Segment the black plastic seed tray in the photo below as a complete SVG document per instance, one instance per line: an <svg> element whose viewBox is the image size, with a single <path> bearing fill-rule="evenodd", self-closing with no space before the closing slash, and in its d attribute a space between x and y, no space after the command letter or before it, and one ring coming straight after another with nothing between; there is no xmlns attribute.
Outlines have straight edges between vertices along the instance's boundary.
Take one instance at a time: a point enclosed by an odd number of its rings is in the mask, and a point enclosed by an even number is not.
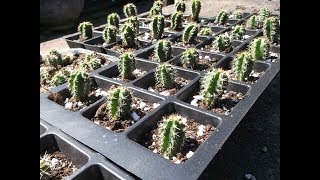
<svg viewBox="0 0 320 180"><path fill-rule="evenodd" d="M172 64L180 77L191 80L173 95L168 96L151 91L148 87L155 83L154 76L155 68L159 63L147 58L153 50L154 44L136 53L137 67L147 71L147 73L129 82L125 82L115 79L118 74L116 61L91 73L91 75L96 85L106 91L112 86L127 86L134 96L152 104L156 103L158 105L126 130L122 132L115 132L105 128L96 123L91 120L99 106L107 100L105 96L89 106L76 112L68 111L62 106L50 100L47 93L40 94L40 118L51 124L90 148L104 156L114 163L138 177L144 179L197 179L210 162L239 123L275 76L280 70L280 46L271 46L271 52L279 54L278 58L264 61L255 61L254 71L260 73L258 78L251 82L240 82L231 78L229 80L227 91L233 91L242 93L244 97L233 105L228 113L218 113L195 106L190 103L189 98L197 94L200 88L200 81L206 71L187 69L179 66L179 59L185 48L174 47L175 56L167 62ZM164 117L173 113L178 113L187 118L191 118L198 122L205 124L210 124L216 128L206 141L203 142L189 159L181 164L176 164L155 153L136 142L160 120ZM242 41L235 41L235 48L229 53L216 53L204 51L200 51L200 55L218 58L217 61L211 66L228 70L230 69L230 64L235 55L239 52L246 49L248 45L253 39L262 35L262 30L256 30L249 38ZM69 94L66 83L53 89L54 92ZM195 47L201 50L200 46L213 41L215 37L205 37L206 41Z"/></svg>

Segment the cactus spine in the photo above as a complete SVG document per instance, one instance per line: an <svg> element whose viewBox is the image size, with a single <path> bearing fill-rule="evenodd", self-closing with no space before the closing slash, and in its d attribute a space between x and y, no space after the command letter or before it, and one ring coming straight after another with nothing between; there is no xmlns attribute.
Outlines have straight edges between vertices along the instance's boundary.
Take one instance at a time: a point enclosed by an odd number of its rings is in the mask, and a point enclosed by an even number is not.
<svg viewBox="0 0 320 180"><path fill-rule="evenodd" d="M137 16L134 16L127 18L126 22L129 23L131 23L135 31L135 33L139 33L139 22Z"/></svg>
<svg viewBox="0 0 320 180"><path fill-rule="evenodd" d="M199 21L199 15L201 8L201 4L200 0L192 0L191 9L192 17L191 15L192 20L196 22Z"/></svg>
<svg viewBox="0 0 320 180"><path fill-rule="evenodd" d="M222 12L221 10L215 20L215 23L219 25L224 25L228 19L229 17L229 12L225 10L222 10Z"/></svg>
<svg viewBox="0 0 320 180"><path fill-rule="evenodd" d="M102 66L100 61L99 58L98 58L96 53L89 53L91 54L86 54L84 60L80 63L80 67L87 71L91 71L99 68Z"/></svg>
<svg viewBox="0 0 320 180"><path fill-rule="evenodd" d="M136 7L133 3L129 3L125 5L123 9L123 11L126 17L127 18L131 16L135 16L137 15L137 11Z"/></svg>
<svg viewBox="0 0 320 180"><path fill-rule="evenodd" d="M158 62L163 62L168 61L171 57L172 49L172 45L171 41L167 40L160 40L157 44L155 48L155 53L158 60Z"/></svg>
<svg viewBox="0 0 320 180"><path fill-rule="evenodd" d="M150 10L150 14L153 16L154 15L161 15L162 13L163 2L159 0L155 1L154 1L153 5Z"/></svg>
<svg viewBox="0 0 320 180"><path fill-rule="evenodd" d="M243 39L243 37L245 34L245 28L243 26L237 25L233 30L231 34L231 39L234 40L239 40Z"/></svg>
<svg viewBox="0 0 320 180"><path fill-rule="evenodd" d="M185 13L186 7L185 2L183 0L179 0L175 5L176 9L176 11L179 11L183 13L184 11Z"/></svg>
<svg viewBox="0 0 320 180"><path fill-rule="evenodd" d="M184 43L190 44L194 42L199 30L199 26L197 24L193 23L194 24L190 24L186 27L185 27L182 38Z"/></svg>
<svg viewBox="0 0 320 180"><path fill-rule="evenodd" d="M124 79L130 79L128 78L133 77L133 75L132 73L135 68L135 58L133 54L129 52L122 54L119 58L118 69L120 73L121 78Z"/></svg>
<svg viewBox="0 0 320 180"><path fill-rule="evenodd" d="M250 29L255 29L259 28L259 24L258 17L256 15L252 15L247 21L246 23L246 27Z"/></svg>
<svg viewBox="0 0 320 180"><path fill-rule="evenodd" d="M212 36L213 32L212 32L211 28L207 27L208 28L202 28L199 33L199 35L204 36Z"/></svg>
<svg viewBox="0 0 320 180"><path fill-rule="evenodd" d="M40 156L40 180L42 180L46 179L50 176L52 171L50 157L48 154L46 154L41 158Z"/></svg>
<svg viewBox="0 0 320 180"><path fill-rule="evenodd" d="M52 84L56 86L63 84L67 82L67 78L69 77L69 72L67 71L58 71L53 77L51 81Z"/></svg>
<svg viewBox="0 0 320 180"><path fill-rule="evenodd" d="M201 95L204 97L203 102L207 108L209 108L218 104L221 97L224 91L225 90L226 90L228 82L228 78L226 74L220 69L213 69L204 76L201 83L202 90L201 91Z"/></svg>
<svg viewBox="0 0 320 180"><path fill-rule="evenodd" d="M279 42L280 32L280 24L278 18L274 17L268 17L264 22L263 29L263 33L266 38L272 43L276 43Z"/></svg>
<svg viewBox="0 0 320 180"><path fill-rule="evenodd" d="M186 125L184 124L181 116L176 114L173 114L168 117L164 119L159 131L160 141L161 152L165 155L163 156L171 157L176 155L180 150L184 142L185 136L185 129Z"/></svg>
<svg viewBox="0 0 320 180"><path fill-rule="evenodd" d="M237 10L238 11L234 11L232 15L232 17L236 19L240 19L244 17L243 16L242 12Z"/></svg>
<svg viewBox="0 0 320 180"><path fill-rule="evenodd" d="M176 31L182 28L183 14L182 12L178 11L176 11L173 15L172 13L171 28L171 29L176 30Z"/></svg>
<svg viewBox="0 0 320 180"><path fill-rule="evenodd" d="M80 39L82 39L83 40L92 38L93 34L93 24L90 22L86 22L88 21L84 22L83 22L79 24L78 28L78 32L80 32L81 36L80 34Z"/></svg>
<svg viewBox="0 0 320 180"><path fill-rule="evenodd" d="M184 51L181 57L181 62L183 66L183 67L188 68L192 68L192 69L196 66L198 61L199 61L199 53L197 49L193 48L189 48L185 51Z"/></svg>
<svg viewBox="0 0 320 180"><path fill-rule="evenodd" d="M133 25L130 23L125 23L123 27L122 28L121 32L122 42L123 46L128 47L134 47L136 45L135 42L135 33Z"/></svg>
<svg viewBox="0 0 320 180"><path fill-rule="evenodd" d="M81 101L85 101L88 96L90 88L90 80L88 76L84 71L79 70L73 73L72 73L69 79L69 89L73 98L74 98Z"/></svg>
<svg viewBox="0 0 320 180"><path fill-rule="evenodd" d="M109 25L103 30L102 36L105 42L108 44L115 42L116 42L116 38L117 28L115 26Z"/></svg>
<svg viewBox="0 0 320 180"><path fill-rule="evenodd" d="M269 17L271 13L270 13L269 9L265 8L261 8L259 11L258 19L261 23L262 22L267 18Z"/></svg>
<svg viewBox="0 0 320 180"><path fill-rule="evenodd" d="M221 36L220 34L214 42L215 46L218 47L219 51L225 51L229 46L230 48L231 44L230 38L229 36L225 34L221 34Z"/></svg>
<svg viewBox="0 0 320 180"><path fill-rule="evenodd" d="M114 121L114 120L118 120L128 115L130 111L132 100L132 96L130 92L127 88L123 87L117 87L117 88L109 90L108 95L108 107L109 111L108 112L109 120Z"/></svg>
<svg viewBox="0 0 320 180"><path fill-rule="evenodd" d="M163 63L165 64L160 64L156 69L155 75L156 81L159 85L167 89L172 88L174 87L175 83L175 78L176 74L174 70L171 65L167 64Z"/></svg>
<svg viewBox="0 0 320 180"><path fill-rule="evenodd" d="M63 64L62 56L61 53L60 53L56 50L55 49L51 49L49 52L48 57L47 55L47 60L50 65L55 68L58 68L58 64L59 65Z"/></svg>
<svg viewBox="0 0 320 180"><path fill-rule="evenodd" d="M109 26L114 26L118 29L119 28L120 16L116 13L113 13L109 14L107 18L107 22Z"/></svg>
<svg viewBox="0 0 320 180"><path fill-rule="evenodd" d="M153 18L152 23L151 21L152 30L152 34L154 39L161 39L162 35L164 31L164 16L162 15L155 15Z"/></svg>
<svg viewBox="0 0 320 180"><path fill-rule="evenodd" d="M250 43L249 47L249 51L253 60L265 60L267 57L269 52L270 46L268 40L264 38L256 38Z"/></svg>
<svg viewBox="0 0 320 180"><path fill-rule="evenodd" d="M238 54L233 61L232 66L232 71L234 72L236 80L243 81L248 78L253 68L253 62L250 56L247 52L243 52L239 54Z"/></svg>

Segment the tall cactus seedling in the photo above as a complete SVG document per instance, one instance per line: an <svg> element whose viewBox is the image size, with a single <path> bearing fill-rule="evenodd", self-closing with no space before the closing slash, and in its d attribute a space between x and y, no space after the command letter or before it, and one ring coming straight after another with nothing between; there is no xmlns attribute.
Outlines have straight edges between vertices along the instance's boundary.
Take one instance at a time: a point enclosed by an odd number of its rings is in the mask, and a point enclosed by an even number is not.
<svg viewBox="0 0 320 180"><path fill-rule="evenodd" d="M127 17L126 23L131 23L135 31L135 33L139 33L139 22L137 16L132 16L128 18Z"/></svg>
<svg viewBox="0 0 320 180"><path fill-rule="evenodd" d="M164 16L162 15L155 15L155 17L154 15L151 23L152 33L154 39L161 39L162 35L164 31Z"/></svg>
<svg viewBox="0 0 320 180"><path fill-rule="evenodd" d="M172 45L171 41L167 40L160 40L157 44L155 48L155 52L158 62L163 62L167 61L171 58L172 50Z"/></svg>
<svg viewBox="0 0 320 180"><path fill-rule="evenodd" d="M60 53L55 49L51 49L48 54L47 58L46 58L50 66L55 67L53 68L58 68L58 65L61 65L63 61L62 58L62 54Z"/></svg>
<svg viewBox="0 0 320 180"><path fill-rule="evenodd" d="M175 83L176 72L174 70L171 65L164 63L162 64L160 64L156 69L155 76L157 84L164 88L169 89L174 87Z"/></svg>
<svg viewBox="0 0 320 180"><path fill-rule="evenodd" d="M183 14L182 12L178 11L176 11L176 12L172 14L171 19L172 17L171 22L171 29L172 29L176 31L180 30L182 28Z"/></svg>
<svg viewBox="0 0 320 180"><path fill-rule="evenodd" d="M237 10L233 12L231 16L236 19L240 19L243 18L243 15L241 11L239 11Z"/></svg>
<svg viewBox="0 0 320 180"><path fill-rule="evenodd" d="M256 38L250 43L249 47L249 51L252 59L255 60L264 60L268 57L269 49L270 51L270 46L268 40L264 38Z"/></svg>
<svg viewBox="0 0 320 180"><path fill-rule="evenodd" d="M123 46L133 48L135 45L136 47L135 40L135 31L133 25L130 23L125 23L122 28L121 30L121 34L122 42Z"/></svg>
<svg viewBox="0 0 320 180"><path fill-rule="evenodd" d="M133 16L137 16L137 11L136 7L133 3L129 3L125 5L123 9L124 15L125 13L126 18Z"/></svg>
<svg viewBox="0 0 320 180"><path fill-rule="evenodd" d="M191 24L185 27L182 38L183 42L187 44L190 44L194 42L197 35L199 31L199 26L197 24L193 23L194 24Z"/></svg>
<svg viewBox="0 0 320 180"><path fill-rule="evenodd" d="M260 24L258 20L258 17L256 15L252 15L247 21L246 23L246 27L249 29L255 29L260 28Z"/></svg>
<svg viewBox="0 0 320 180"><path fill-rule="evenodd" d="M243 26L239 25L238 25L236 26L235 26L231 33L231 39L234 40L242 40L244 35L245 35L245 28Z"/></svg>
<svg viewBox="0 0 320 180"><path fill-rule="evenodd" d="M181 62L183 66L183 67L188 68L192 68L192 69L196 66L198 61L199 61L199 53L197 49L193 48L189 48L185 51L184 51L181 57Z"/></svg>
<svg viewBox="0 0 320 180"><path fill-rule="evenodd" d="M228 19L229 18L229 14L231 13L227 12L229 11L223 10L222 11L221 10L217 16L216 15L215 23L219 25L224 25Z"/></svg>
<svg viewBox="0 0 320 180"><path fill-rule="evenodd" d="M80 32L80 39L81 41L92 38L93 36L93 24L90 22L83 22L79 24L78 28L78 32Z"/></svg>
<svg viewBox="0 0 320 180"><path fill-rule="evenodd" d="M192 16L191 17L193 21L198 22L199 20L199 16L201 8L201 4L200 0L192 0L191 9Z"/></svg>
<svg viewBox="0 0 320 180"><path fill-rule="evenodd" d="M69 81L69 89L72 96L72 98L74 98L83 102L87 99L90 89L90 80L88 76L84 71L80 70L73 72L70 77L68 83Z"/></svg>
<svg viewBox="0 0 320 180"><path fill-rule="evenodd" d="M253 61L248 53L249 52L243 52L239 54L234 58L234 59L232 63L232 70L235 75L235 78L240 81L243 81L248 78L253 68Z"/></svg>
<svg viewBox="0 0 320 180"><path fill-rule="evenodd" d="M279 42L280 32L280 26L279 19L275 17L269 17L264 21L263 28L263 33L266 38L272 43L276 43Z"/></svg>
<svg viewBox="0 0 320 180"><path fill-rule="evenodd" d="M90 54L86 54L83 61L80 62L80 67L87 71L88 72L95 70L101 67L102 66L99 58L98 58L96 53L88 53Z"/></svg>
<svg viewBox="0 0 320 180"><path fill-rule="evenodd" d="M208 28L202 28L199 33L199 35L204 36L212 36L213 32L212 32L211 28L207 27Z"/></svg>
<svg viewBox="0 0 320 180"><path fill-rule="evenodd" d="M220 69L213 69L204 76L201 82L201 95L202 95L204 99L203 100L204 105L208 108L218 105L224 91L225 90L226 90L228 83L228 78L224 71Z"/></svg>
<svg viewBox="0 0 320 180"><path fill-rule="evenodd" d="M168 117L164 118L163 122L160 127L159 133L160 141L159 145L160 143L161 152L162 152L164 156L169 157L175 156L180 150L185 140L185 128L186 126L183 121L181 116L176 114L173 114Z"/></svg>
<svg viewBox="0 0 320 180"><path fill-rule="evenodd" d="M177 11L179 11L183 13L184 11L185 13L186 7L184 0L180 0L175 4L176 10Z"/></svg>
<svg viewBox="0 0 320 180"><path fill-rule="evenodd" d="M221 34L221 36L220 34L214 42L214 44L219 50L220 51L228 51L226 50L232 47L231 45L231 42L230 37L226 34Z"/></svg>
<svg viewBox="0 0 320 180"><path fill-rule="evenodd" d="M115 26L109 25L103 30L102 36L105 42L108 44L116 42L116 38L117 28Z"/></svg>
<svg viewBox="0 0 320 180"><path fill-rule="evenodd" d="M162 12L163 2L159 0L155 1L154 1L153 5L150 10L150 14L153 16L154 15L162 15Z"/></svg>
<svg viewBox="0 0 320 180"><path fill-rule="evenodd" d="M260 22L265 22L263 21L271 15L271 13L268 8L262 8L259 10L258 19Z"/></svg>
<svg viewBox="0 0 320 180"><path fill-rule="evenodd" d="M119 57L118 68L119 72L122 79L122 80L127 79L129 79L134 76L132 73L135 68L135 58L133 54L129 52L123 54Z"/></svg>
<svg viewBox="0 0 320 180"><path fill-rule="evenodd" d="M129 114L131 106L132 101L132 97L131 92L126 88L121 86L114 89L110 89L108 92L108 113L109 119L110 121L119 120L122 118L126 117Z"/></svg>
<svg viewBox="0 0 320 180"><path fill-rule="evenodd" d="M108 15L107 20L108 25L113 26L114 26L118 29L119 28L120 16L116 13L112 13Z"/></svg>

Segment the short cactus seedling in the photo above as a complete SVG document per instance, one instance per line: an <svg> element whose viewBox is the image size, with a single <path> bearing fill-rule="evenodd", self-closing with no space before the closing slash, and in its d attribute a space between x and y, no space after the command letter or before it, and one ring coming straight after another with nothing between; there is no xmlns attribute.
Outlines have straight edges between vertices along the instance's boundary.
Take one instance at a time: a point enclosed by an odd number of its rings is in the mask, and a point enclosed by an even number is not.
<svg viewBox="0 0 320 180"><path fill-rule="evenodd" d="M168 64L164 63L162 64L161 64L156 68L155 75L156 80L157 84L158 84L162 87L168 89L173 88L175 84L175 78L176 74L172 66Z"/></svg>
<svg viewBox="0 0 320 180"><path fill-rule="evenodd" d="M171 29L175 30L176 31L180 30L182 28L183 14L182 12L178 11L176 11L176 12L172 14L171 19L172 17L171 24Z"/></svg>
<svg viewBox="0 0 320 180"><path fill-rule="evenodd" d="M274 17L269 17L264 21L263 28L263 33L266 38L272 43L275 43L279 42L280 32L280 23L278 18Z"/></svg>
<svg viewBox="0 0 320 180"><path fill-rule="evenodd" d="M216 16L215 23L219 25L223 25L225 24L229 17L229 12L225 10L221 10L223 11L220 11L218 15Z"/></svg>
<svg viewBox="0 0 320 180"><path fill-rule="evenodd" d="M154 15L161 15L162 13L163 2L159 0L155 1L154 1L153 5L150 10L150 14L153 16Z"/></svg>
<svg viewBox="0 0 320 180"><path fill-rule="evenodd" d="M197 35L199 31L199 26L197 24L193 23L194 24L189 24L189 25L185 27L182 38L183 42L187 44L190 44L194 42Z"/></svg>
<svg viewBox="0 0 320 180"><path fill-rule="evenodd" d="M126 22L129 23L131 23L135 31L135 33L139 33L139 22L137 16L132 16L128 18L127 18Z"/></svg>
<svg viewBox="0 0 320 180"><path fill-rule="evenodd" d="M116 13L112 13L110 14L109 14L107 18L107 22L109 26L113 26L117 28L117 29L119 28L120 16Z"/></svg>
<svg viewBox="0 0 320 180"><path fill-rule="evenodd" d="M267 18L269 17L271 13L270 13L269 9L265 8L261 8L259 11L258 18L260 19L257 19L261 22L262 22Z"/></svg>
<svg viewBox="0 0 320 180"><path fill-rule="evenodd" d="M100 60L95 53L89 53L91 54L86 54L84 60L80 63L80 67L84 69L89 72L90 71L95 70L101 67L102 66Z"/></svg>
<svg viewBox="0 0 320 180"><path fill-rule="evenodd" d="M121 33L122 42L123 46L127 47L131 47L131 48L135 46L136 45L135 42L135 31L133 25L130 23L125 23L122 28Z"/></svg>
<svg viewBox="0 0 320 180"><path fill-rule="evenodd" d="M56 69L52 67L43 67L41 68L40 69L40 77L41 81L50 81L54 75L56 71Z"/></svg>
<svg viewBox="0 0 320 180"><path fill-rule="evenodd" d="M236 19L240 19L244 17L243 16L242 12L237 10L238 11L234 11L231 16Z"/></svg>
<svg viewBox="0 0 320 180"><path fill-rule="evenodd" d="M177 11L179 11L183 13L184 11L185 13L186 7L184 0L180 0L175 4L176 10Z"/></svg>
<svg viewBox="0 0 320 180"><path fill-rule="evenodd" d="M79 24L78 28L78 32L80 32L80 40L83 40L81 41L92 38L93 36L93 24L90 22L83 22Z"/></svg>
<svg viewBox="0 0 320 180"><path fill-rule="evenodd" d="M213 106L216 106L219 102L223 93L226 89L228 84L228 78L224 71L220 69L212 69L211 71L206 74L203 78L201 82L201 94L203 97L203 102L206 107L209 108Z"/></svg>
<svg viewBox="0 0 320 180"><path fill-rule="evenodd" d="M229 48L231 47L231 42L230 37L226 34L222 34L218 36L214 42L214 44L219 50L220 51L225 51Z"/></svg>
<svg viewBox="0 0 320 180"><path fill-rule="evenodd" d="M88 76L84 71L78 70L71 74L68 82L69 84L69 89L73 99L74 97L76 100L85 101L87 98L89 93L90 87L90 80Z"/></svg>
<svg viewBox="0 0 320 180"><path fill-rule="evenodd" d="M264 38L256 38L250 43L249 47L249 51L252 59L255 60L265 60L267 57L269 52L270 46L268 40Z"/></svg>
<svg viewBox="0 0 320 180"><path fill-rule="evenodd" d="M61 85L67 82L68 81L69 73L68 71L58 71L53 77L51 81L52 84L56 86Z"/></svg>
<svg viewBox="0 0 320 180"><path fill-rule="evenodd" d="M133 16L136 16L137 15L137 11L136 7L133 3L129 3L125 5L123 9L124 15L125 13L126 18Z"/></svg>
<svg viewBox="0 0 320 180"><path fill-rule="evenodd" d="M152 20L151 25L152 34L154 39L161 39L162 35L164 31L164 16L162 15L155 15Z"/></svg>
<svg viewBox="0 0 320 180"><path fill-rule="evenodd" d="M199 61L199 53L197 49L193 48L190 48L183 52L183 53L181 57L181 62L183 66L183 67L188 68L192 68L192 69L196 66L198 61Z"/></svg>
<svg viewBox="0 0 320 180"><path fill-rule="evenodd" d="M175 156L180 150L184 143L185 139L185 128L186 126L181 116L176 114L173 114L164 119L159 130L160 143L161 152L162 152L164 156L169 157Z"/></svg>
<svg viewBox="0 0 320 180"><path fill-rule="evenodd" d="M198 22L199 20L199 15L201 8L201 4L200 0L192 0L191 9L192 16L191 17L193 21Z"/></svg>
<svg viewBox="0 0 320 180"><path fill-rule="evenodd" d="M232 63L232 70L235 75L235 78L240 81L243 81L248 78L253 68L253 61L250 56L247 52L243 52L239 54L234 58L234 59Z"/></svg>
<svg viewBox="0 0 320 180"><path fill-rule="evenodd" d="M235 26L231 33L231 39L234 40L239 40L243 39L243 37L245 34L245 28L243 26L239 25Z"/></svg>
<svg viewBox="0 0 320 180"><path fill-rule="evenodd" d="M122 79L129 79L134 76L132 73L135 68L135 58L133 54L129 52L123 54L119 57L118 68L120 75Z"/></svg>
<svg viewBox="0 0 320 180"><path fill-rule="evenodd" d="M58 68L58 65L62 65L63 64L62 55L63 54L59 53L56 49L51 49L48 54L47 56L47 60L50 66L55 67L53 68Z"/></svg>
<svg viewBox="0 0 320 180"><path fill-rule="evenodd" d="M171 41L167 40L160 40L157 44L155 48L155 52L158 62L163 62L167 61L171 58L172 50L172 45Z"/></svg>
<svg viewBox="0 0 320 180"><path fill-rule="evenodd" d="M120 119L125 117L129 114L131 106L132 101L132 97L131 92L126 88L121 86L114 89L110 89L108 92L108 112L109 120L111 121L120 120Z"/></svg>
<svg viewBox="0 0 320 180"><path fill-rule="evenodd" d="M250 29L256 29L260 27L259 23L258 18L256 15L252 15L247 21L246 23L246 27Z"/></svg>
<svg viewBox="0 0 320 180"><path fill-rule="evenodd" d="M204 36L212 36L213 32L212 32L211 28L207 27L206 28L202 28L199 33L199 35Z"/></svg>
<svg viewBox="0 0 320 180"><path fill-rule="evenodd" d="M102 36L105 42L108 44L116 42L116 40L117 28L115 26L109 25L103 30Z"/></svg>
<svg viewBox="0 0 320 180"><path fill-rule="evenodd" d="M48 154L44 154L42 158L40 155L40 180L42 180L46 179L50 176L52 171L50 157Z"/></svg>

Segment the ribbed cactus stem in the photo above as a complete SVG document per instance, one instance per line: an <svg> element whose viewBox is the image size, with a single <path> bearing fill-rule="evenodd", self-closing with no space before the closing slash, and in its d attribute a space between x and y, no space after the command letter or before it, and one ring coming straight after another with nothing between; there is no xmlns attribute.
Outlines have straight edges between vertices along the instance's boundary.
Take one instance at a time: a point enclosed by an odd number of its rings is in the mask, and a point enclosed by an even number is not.
<svg viewBox="0 0 320 180"><path fill-rule="evenodd" d="M183 14L182 12L178 11L176 11L176 12L172 14L171 19L172 17L171 24L171 29L176 30L176 31L181 29L182 28Z"/></svg>
<svg viewBox="0 0 320 180"><path fill-rule="evenodd" d="M274 17L269 17L264 21L263 28L263 33L266 38L272 43L275 43L279 42L280 32L280 23L278 18Z"/></svg>
<svg viewBox="0 0 320 180"><path fill-rule="evenodd" d="M87 22L83 22L79 24L78 28L78 32L80 32L80 36L83 40L92 38L93 36L93 24L91 22L85 21Z"/></svg>
<svg viewBox="0 0 320 180"><path fill-rule="evenodd" d="M231 46L230 36L229 38L229 36L225 34L222 34L218 36L214 42L215 46L218 47L219 51L224 51Z"/></svg>
<svg viewBox="0 0 320 180"><path fill-rule="evenodd" d="M185 12L186 8L185 2L183 0L179 0L175 5L176 9L176 11Z"/></svg>
<svg viewBox="0 0 320 180"><path fill-rule="evenodd" d="M135 42L135 31L133 25L130 23L125 23L122 28L121 33L122 42L123 46L127 47L131 47L131 48L135 46L136 45Z"/></svg>
<svg viewBox="0 0 320 180"><path fill-rule="evenodd" d="M268 8L262 8L259 10L258 19L261 23L262 22L267 18L269 17L271 13Z"/></svg>
<svg viewBox="0 0 320 180"><path fill-rule="evenodd" d="M264 38L256 38L250 43L249 47L249 51L252 59L255 60L265 60L267 58L270 48L270 46L268 40Z"/></svg>
<svg viewBox="0 0 320 180"><path fill-rule="evenodd" d="M58 65L62 65L63 63L62 57L61 53L60 53L55 49L51 49L48 54L47 59L47 60L50 65L51 66L55 68L58 68Z"/></svg>
<svg viewBox="0 0 320 180"><path fill-rule="evenodd" d="M154 39L161 39L162 35L164 31L164 16L162 15L155 15L155 17L154 15L151 23L152 33Z"/></svg>
<svg viewBox="0 0 320 180"><path fill-rule="evenodd" d="M191 9L192 17L191 15L192 20L196 22L199 21L199 16L201 8L201 4L200 0L192 0Z"/></svg>
<svg viewBox="0 0 320 180"><path fill-rule="evenodd" d="M246 23L246 27L250 29L255 29L259 28L259 24L258 17L256 15L252 15L247 21Z"/></svg>
<svg viewBox="0 0 320 180"><path fill-rule="evenodd" d="M219 25L224 25L228 19L229 17L229 12L225 10L221 10L223 11L220 11L215 20L215 23Z"/></svg>
<svg viewBox="0 0 320 180"><path fill-rule="evenodd" d="M236 10L236 11L233 12L232 17L236 19L240 19L243 18L243 15L241 11Z"/></svg>
<svg viewBox="0 0 320 180"><path fill-rule="evenodd" d="M136 7L133 3L129 3L125 5L123 9L124 15L125 13L126 18L133 16L137 16L137 11Z"/></svg>
<svg viewBox="0 0 320 180"><path fill-rule="evenodd" d="M155 52L158 62L163 62L167 61L171 58L172 50L172 45L171 41L167 40L160 40L157 44L155 48Z"/></svg>
<svg viewBox="0 0 320 180"><path fill-rule="evenodd" d="M253 68L253 61L250 56L247 52L243 52L239 54L234 58L234 59L232 63L232 70L235 75L235 78L240 81L243 81L248 78Z"/></svg>
<svg viewBox="0 0 320 180"><path fill-rule="evenodd" d="M113 26L114 26L118 29L119 28L120 16L116 13L112 13L108 15L107 20L108 25Z"/></svg>
<svg viewBox="0 0 320 180"><path fill-rule="evenodd" d="M192 69L196 66L198 61L199 61L199 53L197 49L193 48L189 48L185 51L184 51L181 57L181 62L183 66L183 67L188 68L192 68Z"/></svg>
<svg viewBox="0 0 320 180"><path fill-rule="evenodd" d="M122 79L130 79L128 78L133 77L133 75L132 73L135 68L135 58L133 54L129 52L122 54L119 58L118 68L120 75Z"/></svg>
<svg viewBox="0 0 320 180"><path fill-rule="evenodd" d="M72 73L69 79L69 89L72 96L74 98L83 102L84 101L87 99L90 89L90 80L88 76L84 71L79 70Z"/></svg>
<svg viewBox="0 0 320 180"><path fill-rule="evenodd" d="M174 70L171 65L164 63L162 64L160 64L156 69L155 75L156 81L159 85L167 89L172 88L173 88L175 84L175 80L176 74Z"/></svg>
<svg viewBox="0 0 320 180"><path fill-rule="evenodd" d="M189 24L189 25L185 27L182 38L183 42L187 44L190 44L194 42L199 30L199 26L197 24L193 23L194 24Z"/></svg>
<svg viewBox="0 0 320 180"><path fill-rule="evenodd" d="M212 36L213 32L212 32L211 28L207 27L206 28L202 28L199 33L199 35L204 36Z"/></svg>
<svg viewBox="0 0 320 180"><path fill-rule="evenodd" d="M132 101L132 97L131 92L126 88L121 86L114 89L109 90L108 93L108 109L109 109L108 113L109 119L110 121L119 120L122 118L126 117L129 114L131 106Z"/></svg>
<svg viewBox="0 0 320 180"><path fill-rule="evenodd" d="M132 16L128 18L127 17L126 23L131 23L135 31L135 33L139 33L139 22L137 16Z"/></svg>
<svg viewBox="0 0 320 180"><path fill-rule="evenodd" d="M233 40L242 40L244 35L245 35L245 28L243 26L239 25L237 25L237 27L236 25L232 31L231 35L231 39Z"/></svg>
<svg viewBox="0 0 320 180"><path fill-rule="evenodd" d="M115 26L109 25L103 30L102 36L105 42L108 44L116 42L116 40L117 28Z"/></svg>
<svg viewBox="0 0 320 180"><path fill-rule="evenodd" d="M155 1L154 1L153 5L150 10L150 14L153 15L161 15L162 13L163 2L159 0Z"/></svg>

